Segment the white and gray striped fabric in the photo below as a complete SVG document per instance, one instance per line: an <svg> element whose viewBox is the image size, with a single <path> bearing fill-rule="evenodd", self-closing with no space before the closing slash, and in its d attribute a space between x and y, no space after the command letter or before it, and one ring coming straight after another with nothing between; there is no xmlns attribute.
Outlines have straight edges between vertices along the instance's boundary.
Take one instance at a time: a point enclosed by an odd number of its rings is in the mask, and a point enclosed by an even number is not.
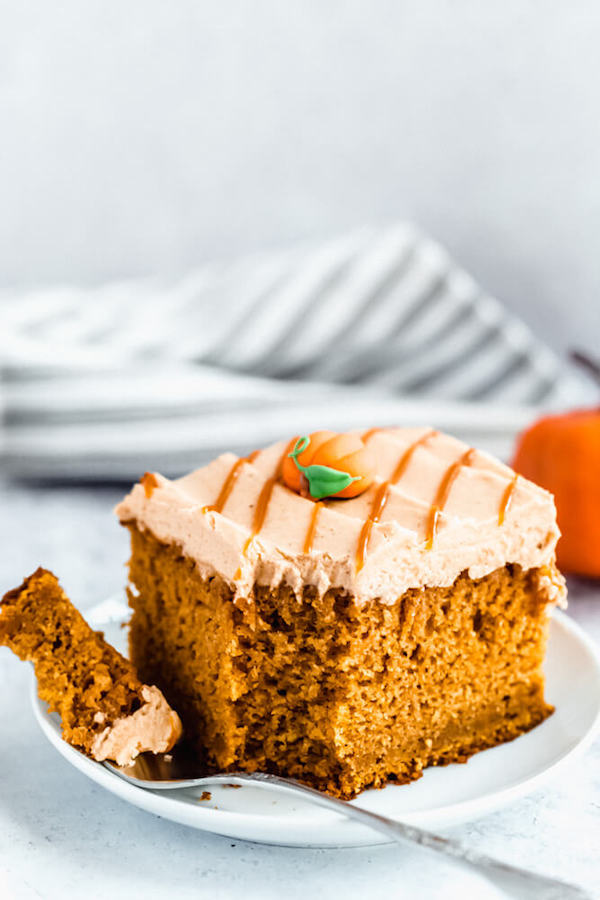
<svg viewBox="0 0 600 900"><path fill-rule="evenodd" d="M59 288L3 294L0 305L3 424L2 460L6 471L18 478L132 479L149 467L173 476L201 464L226 448L241 454L283 436L324 427L336 429L398 423L433 424L489 446L531 419L533 406L560 406L582 399L582 385L520 321L511 316L435 243L405 223L388 229L365 229L325 244L203 267L178 281L151 279L115 283L92 289Z"/></svg>

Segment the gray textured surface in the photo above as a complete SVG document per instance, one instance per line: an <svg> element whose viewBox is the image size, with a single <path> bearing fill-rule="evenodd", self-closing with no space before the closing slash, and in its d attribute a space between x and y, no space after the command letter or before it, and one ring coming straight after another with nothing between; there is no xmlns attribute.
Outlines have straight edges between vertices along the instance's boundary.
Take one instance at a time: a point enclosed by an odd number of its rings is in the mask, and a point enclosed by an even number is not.
<svg viewBox="0 0 600 900"><path fill-rule="evenodd" d="M155 0L65 0L58 6L37 0L8 3L0 3L0 198L0 285L64 280L91 283L126 274L181 271L204 259L334 234L362 224L411 217L443 242L474 276L559 348L578 343L596 349L600 314L600 181L597 176L600 135L599 3L583 0L575 4L513 0L488 5L476 0L371 0L296 3L182 0L173 5Z"/></svg>
<svg viewBox="0 0 600 900"><path fill-rule="evenodd" d="M481 899L499 896L448 863L416 850L394 847L323 851L266 847L203 834L148 815L114 798L73 770L46 742L34 722L28 699L29 671L6 650L0 648L0 896L18 900L41 897L47 900L86 896L101 900L125 897L158 899L176 894L179 898L303 898L307 896L361 898L476 896ZM111 514L111 506L122 494L119 488L26 488L4 485L0 487L0 590L13 586L41 562L56 571L71 594L83 608L99 601L123 585L128 542ZM487 852L582 884L594 892L600 883L597 841L600 830L600 742L564 772L562 778L502 811L448 832ZM570 613L600 642L600 589L584 584L572 585Z"/></svg>

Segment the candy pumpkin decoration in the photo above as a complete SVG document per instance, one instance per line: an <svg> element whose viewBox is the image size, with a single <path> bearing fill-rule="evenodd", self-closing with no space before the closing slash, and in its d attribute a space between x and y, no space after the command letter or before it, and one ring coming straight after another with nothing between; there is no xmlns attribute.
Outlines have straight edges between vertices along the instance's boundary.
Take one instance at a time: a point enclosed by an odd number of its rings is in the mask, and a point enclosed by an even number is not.
<svg viewBox="0 0 600 900"><path fill-rule="evenodd" d="M600 578L600 409L569 412L565 414L548 416L538 421L520 437L512 466L516 471L553 493L556 501L559 527L562 533L557 548L557 563L566 572Z"/></svg>
<svg viewBox="0 0 600 900"><path fill-rule="evenodd" d="M327 497L344 498L356 497L372 484L374 467L371 453L358 435L339 434L329 431L319 431L298 438L292 450L285 459L282 468L282 477L285 484L291 489L304 496L317 500Z"/></svg>

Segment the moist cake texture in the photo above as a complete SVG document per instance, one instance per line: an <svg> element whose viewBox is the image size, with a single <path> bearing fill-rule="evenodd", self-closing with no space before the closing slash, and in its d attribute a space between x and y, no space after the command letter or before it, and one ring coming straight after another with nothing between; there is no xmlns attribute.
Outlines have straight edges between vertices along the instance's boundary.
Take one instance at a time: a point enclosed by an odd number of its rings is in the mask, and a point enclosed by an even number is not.
<svg viewBox="0 0 600 900"><path fill-rule="evenodd" d="M339 796L352 797L364 788L417 779L425 766L465 760L474 752L513 738L541 722L552 710L545 701L542 667L548 623L548 607L564 598L563 582L553 563L558 534L552 497L490 457L431 429L374 429L362 436L376 459L374 483L360 496L345 500L330 498L317 503L288 489L280 480L281 464L294 442L285 441L240 460L229 453L182 479L170 481L155 473L142 479L116 510L131 532L130 599L133 610L130 635L131 656L143 679L158 685L178 712L209 768L271 771L294 776Z"/></svg>
<svg viewBox="0 0 600 900"><path fill-rule="evenodd" d="M132 664L105 641L101 632L94 632L63 592L55 576L49 571L40 568L19 587L7 593L0 604L0 645L6 645L21 658L34 663L40 698L48 703L51 712L58 712L61 717L63 738L78 749L98 760L111 759L125 766L142 751L162 752L171 749L181 733L181 723L158 689L140 681Z"/></svg>

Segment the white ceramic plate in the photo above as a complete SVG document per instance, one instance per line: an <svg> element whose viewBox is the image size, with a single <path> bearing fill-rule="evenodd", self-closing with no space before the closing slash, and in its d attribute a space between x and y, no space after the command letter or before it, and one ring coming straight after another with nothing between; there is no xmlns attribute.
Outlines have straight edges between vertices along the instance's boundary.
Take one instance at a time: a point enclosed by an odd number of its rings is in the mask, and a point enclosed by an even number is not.
<svg viewBox="0 0 600 900"><path fill-rule="evenodd" d="M556 776L558 768L589 745L600 724L600 663L593 645L580 628L564 614L555 610L552 618L546 666L547 698L557 708L554 714L537 728L511 742L475 755L467 764L428 769L420 780L407 786L389 786L379 791L366 791L354 802L368 809L434 830L477 818L537 788L545 780ZM151 792L132 786L101 765L85 757L61 740L58 718L49 714L37 696L34 682L32 692L33 710L44 733L66 760L109 791L143 809L182 824L239 839L294 846L355 846L382 843L381 836L331 813L263 788L231 788L215 786L208 801L200 801L201 790ZM93 627L104 629L107 639L124 651L126 631L122 626L130 614L122 600L113 598L92 609L87 616Z"/></svg>

